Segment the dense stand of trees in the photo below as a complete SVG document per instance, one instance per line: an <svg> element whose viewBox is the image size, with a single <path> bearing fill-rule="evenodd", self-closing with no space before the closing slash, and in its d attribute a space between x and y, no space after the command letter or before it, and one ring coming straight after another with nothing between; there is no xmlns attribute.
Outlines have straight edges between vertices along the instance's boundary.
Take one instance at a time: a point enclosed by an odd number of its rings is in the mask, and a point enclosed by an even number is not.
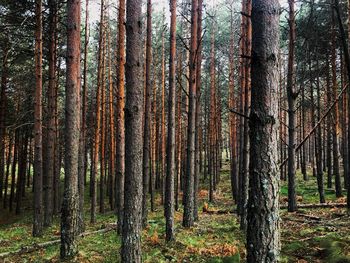
<svg viewBox="0 0 350 263"><path fill-rule="evenodd" d="M175 212L183 210L183 227L190 228L200 219L198 193L203 189L208 191L207 202L214 202L225 159L229 160L232 198L237 206L241 229L247 234L247 262L277 262L280 251L279 224L279 182L284 179L288 184L288 212L298 210L296 188L300 180L316 179L320 203L326 203L325 189L333 191L336 198L342 198L347 193L347 205L350 210L349 142L350 90L349 23L350 2L334 0L300 1L289 0L281 7L278 0L225 0L220 5L201 0L170 0L170 13L158 10L151 0L146 0L146 14L142 12L142 0L100 0L99 21L90 21L91 2L87 0L38 0L34 1L1 1L0 6L1 83L0 100L0 198L3 208L17 214L21 214L26 194L33 197L29 205L33 208L33 236L41 237L45 228L52 226L54 217L61 213L61 258L70 258L78 252L76 238L85 230L85 211L89 205L90 222L95 224L97 214L110 210L116 213L118 234L122 235L121 262L141 262L141 231L148 226L148 210L154 211L157 201L163 205L166 224L166 241L176 239Z"/></svg>

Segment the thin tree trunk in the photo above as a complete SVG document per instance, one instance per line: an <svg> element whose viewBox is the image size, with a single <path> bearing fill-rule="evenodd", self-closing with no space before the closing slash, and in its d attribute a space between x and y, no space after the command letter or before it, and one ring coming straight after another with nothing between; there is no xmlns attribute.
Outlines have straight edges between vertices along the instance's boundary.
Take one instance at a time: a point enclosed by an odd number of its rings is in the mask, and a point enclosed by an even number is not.
<svg viewBox="0 0 350 263"><path fill-rule="evenodd" d="M192 0L191 11L191 33L190 48L189 71L189 107L188 116L187 139L187 153L186 172L184 188L184 202L183 227L189 227L193 226L194 222L193 212L194 206L193 194L194 188L194 179L195 157L195 123L197 92L196 71L197 61L196 59L198 43L197 35L198 31L198 11L197 13L198 5L198 0Z"/></svg>
<svg viewBox="0 0 350 263"><path fill-rule="evenodd" d="M145 108L144 118L143 147L143 190L142 213L142 223L143 227L146 227L147 223L148 210L147 205L148 193L149 189L150 167L150 133L151 125L150 127L151 111L151 95L152 89L151 79L152 49L152 5L151 0L147 0L147 29L146 52L146 62L145 93Z"/></svg>
<svg viewBox="0 0 350 263"><path fill-rule="evenodd" d="M124 202L124 190L125 154L125 138L124 113L125 101L124 88L125 74L124 70L125 58L125 25L125 0L119 0L118 27L118 50L117 54L118 62L117 71L118 69L117 82L117 105L116 112L117 118L116 137L117 141L116 142L117 146L116 153L116 203L118 219L118 233L120 234L122 231L123 216Z"/></svg>
<svg viewBox="0 0 350 263"><path fill-rule="evenodd" d="M175 172L176 171L175 166L176 162L175 161L176 154L175 147L175 124L176 114L175 110L176 84L175 80L176 74L176 7L176 0L171 0L170 3L171 20L170 25L170 46L169 69L169 85L168 108L168 126L167 149L167 172L166 176L165 199L164 205L166 222L166 241L170 241L174 240L174 201L175 195L174 190L175 182L174 184Z"/></svg>
<svg viewBox="0 0 350 263"><path fill-rule="evenodd" d="M43 213L43 189L42 146L42 0L36 0L36 7L35 11L36 17L35 44L35 51L36 83L35 94L34 125L35 142L34 161L34 215L33 232L33 236L37 237L42 235L44 214Z"/></svg>

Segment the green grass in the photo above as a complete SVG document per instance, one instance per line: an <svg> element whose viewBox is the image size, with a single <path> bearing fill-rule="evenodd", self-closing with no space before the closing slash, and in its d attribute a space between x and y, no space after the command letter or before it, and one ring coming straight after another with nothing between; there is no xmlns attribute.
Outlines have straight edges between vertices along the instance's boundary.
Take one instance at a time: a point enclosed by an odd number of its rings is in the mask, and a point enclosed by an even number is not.
<svg viewBox="0 0 350 263"><path fill-rule="evenodd" d="M176 241L169 243L165 243L165 222L162 208L157 197L156 211L149 213L148 227L142 233L142 240L143 262L147 263L170 262L194 262L229 263L244 262L245 254L245 237L239 228L239 221L235 214L207 214L202 212L203 203L208 201L205 191L200 201L199 213L200 221L191 229L182 228L182 207L175 215ZM329 227L321 225L308 226L297 223L285 226L283 220L282 239L282 249L281 262L295 262L302 257L310 262L328 262L333 263L350 262L340 260L348 260L350 248L350 234L349 227L344 227L331 234ZM31 233L32 211L27 207L19 217L9 213L0 215L0 220L6 220L6 224L0 225L0 253L15 250L25 246L59 238L59 217L55 217L53 226L45 230L43 238L32 238ZM95 234L79 239L79 253L74 262L119 262L120 258L119 252L121 243L120 238L115 232L111 231L103 234ZM229 172L225 164L221 174L221 181L215 196L215 201L209 204L209 208L213 210L231 210L234 206L230 191ZM59 258L59 246L55 245L29 254L9 258L6 262L57 262ZM297 194L303 197L302 203L318 203L318 196L316 180L310 176L310 181L304 182L299 171L297 177ZM104 214L96 213L97 224L89 224L90 209L88 189L86 189L85 215L87 232L96 230L116 221L115 215L112 211ZM328 215L333 212L328 209L311 210L317 215ZM335 201L334 191L326 189L326 201ZM281 196L287 196L287 187L284 181L281 187ZM288 214L284 209L281 213L282 218L298 216L294 214ZM28 192L24 206L28 206L32 196ZM202 183L201 189L207 189L207 183ZM302 212L309 213L310 209ZM335 259L339 261L329 261Z"/></svg>

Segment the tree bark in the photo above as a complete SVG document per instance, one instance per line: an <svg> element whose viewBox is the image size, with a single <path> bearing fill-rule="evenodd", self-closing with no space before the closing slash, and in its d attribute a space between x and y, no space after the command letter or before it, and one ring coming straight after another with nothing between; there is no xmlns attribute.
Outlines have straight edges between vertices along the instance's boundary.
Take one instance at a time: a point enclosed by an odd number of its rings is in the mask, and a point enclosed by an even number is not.
<svg viewBox="0 0 350 263"><path fill-rule="evenodd" d="M198 0L192 0L191 11L191 33L190 48L189 71L189 107L188 116L187 139L187 153L186 172L184 188L184 204L183 227L189 227L193 226L194 222L193 212L194 206L193 194L194 188L193 186L194 182L195 154L195 118L197 94L196 72L196 68L197 64L196 55L198 43L197 35L198 31L197 27L198 23Z"/></svg>
<svg viewBox="0 0 350 263"><path fill-rule="evenodd" d="M143 189L142 212L142 223L143 227L146 227L147 223L148 210L147 205L147 201L149 188L150 168L150 148L151 110L151 94L152 90L151 75L152 53L152 5L151 0L147 0L147 29L146 52L146 59L145 94L145 104L144 121L143 144Z"/></svg>
<svg viewBox="0 0 350 263"><path fill-rule="evenodd" d="M76 255L77 249L76 237L78 233L78 210L79 202L78 183L79 147L80 125L80 37L80 24L81 4L80 0L68 0L67 5L67 52L66 63L67 67L66 78L66 88L65 92L66 96L65 127L65 170L64 193L62 208L61 225L61 247L60 254L62 259L70 258Z"/></svg>
<svg viewBox="0 0 350 263"><path fill-rule="evenodd" d="M142 183L142 153L143 149L142 128L143 103L142 66L141 60L142 52L142 0L128 0L126 7L126 94L125 117L125 147L128 151L125 151L125 197L122 238L121 257L123 263L127 263L132 262L137 263L141 263L141 239L142 217L142 196L143 192Z"/></svg>
<svg viewBox="0 0 350 263"><path fill-rule="evenodd" d="M297 210L296 190L295 179L295 173L296 169L295 164L295 150L296 144L295 140L296 134L296 101L299 93L295 91L295 67L294 65L296 33L295 24L295 5L294 0L288 0L289 8L289 45L288 64L287 87L288 109L288 211L293 212Z"/></svg>
<svg viewBox="0 0 350 263"><path fill-rule="evenodd" d="M279 215L279 197L278 148L278 62L277 58L279 49L279 14L280 10L279 1L275 0L254 0L252 7L252 26L253 30L252 39L252 99L250 119L250 137L251 141L250 156L250 185L248 206L247 251L247 262L278 262L280 250Z"/></svg>
<svg viewBox="0 0 350 263"><path fill-rule="evenodd" d="M176 84L175 80L176 74L176 9L176 0L171 0L170 3L171 20L170 21L170 46L169 69L169 85L168 108L168 126L167 149L167 167L165 193L165 199L164 206L165 210L166 226L166 241L170 241L174 240L174 213L175 197L174 188L175 184L174 180L175 176L175 123L176 116L175 109L176 102L175 100L176 94Z"/></svg>
<svg viewBox="0 0 350 263"><path fill-rule="evenodd" d="M43 183L42 140L42 0L36 0L36 6L35 11L36 19L35 42L35 68L36 75L35 101L34 116L34 142L35 146L34 157L34 214L33 233L33 236L37 237L42 235L43 227L43 191Z"/></svg>
<svg viewBox="0 0 350 263"><path fill-rule="evenodd" d="M117 106L116 111L117 119L116 136L117 140L116 143L117 147L116 152L116 203L118 218L118 233L122 232L123 215L124 199L124 184L125 162L125 134L124 117L125 97L124 93L125 69L124 65L125 61L125 0L119 0L118 27L118 53L117 51L118 62L117 71L118 69L117 82Z"/></svg>

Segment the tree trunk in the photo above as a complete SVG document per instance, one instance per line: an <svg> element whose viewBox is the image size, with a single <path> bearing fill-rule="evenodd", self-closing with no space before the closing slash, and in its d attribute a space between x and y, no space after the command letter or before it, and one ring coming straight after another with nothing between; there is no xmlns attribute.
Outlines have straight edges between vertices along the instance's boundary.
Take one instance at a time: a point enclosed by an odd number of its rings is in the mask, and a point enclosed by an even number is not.
<svg viewBox="0 0 350 263"><path fill-rule="evenodd" d="M36 83L35 94L34 125L34 137L35 141L34 162L34 214L33 233L33 236L37 237L42 235L43 227L43 193L43 189L42 146L42 0L36 0L36 7L35 11L36 17L35 44L35 61Z"/></svg>
<svg viewBox="0 0 350 263"><path fill-rule="evenodd" d="M151 125L150 127L151 111L151 80L152 48L152 7L151 0L147 0L147 29L146 52L146 61L145 94L145 104L144 121L143 144L143 190L142 213L142 224L144 228L147 224L147 210L148 212L147 203L148 193L149 189L150 167L150 133Z"/></svg>
<svg viewBox="0 0 350 263"><path fill-rule="evenodd" d="M118 50L117 55L118 59L118 63L117 70L118 68L117 81L117 106L116 111L117 119L116 136L117 140L116 143L117 147L116 152L116 203L118 218L118 233L122 232L123 215L124 199L124 187L125 157L125 138L124 113L125 101L124 88L125 74L124 70L125 58L125 14L125 0L119 0L118 27Z"/></svg>
<svg viewBox="0 0 350 263"><path fill-rule="evenodd" d="M250 186L248 207L247 250L247 262L278 262L280 250L279 215L279 191L278 154L277 148L278 142L278 62L277 58L279 49L279 14L280 10L279 1L275 0L255 0L252 6L252 26L253 30L252 47L252 97L250 121L250 137L251 141L250 156Z"/></svg>
<svg viewBox="0 0 350 263"><path fill-rule="evenodd" d="M288 64L287 87L288 109L288 211L293 212L297 210L296 190L295 179L295 173L296 169L295 164L295 150L296 144L295 140L296 134L296 102L298 94L295 90L295 68L294 64L295 58L294 59L296 35L295 28L295 5L294 0L288 0L289 8L289 45Z"/></svg>
<svg viewBox="0 0 350 263"><path fill-rule="evenodd" d="M339 135L338 137L339 127L339 119L338 104L336 101L333 111L333 131L332 135L333 143L333 172L335 179L335 183L336 197L342 197L342 190L340 174L339 169L339 154L338 143ZM337 82L337 77L336 58L337 60L336 51L336 42L335 19L335 15L333 7L331 11L332 13L332 27L331 54L332 79L332 86L333 90L332 97L333 101L335 101L337 97L337 91L338 87Z"/></svg>
<svg viewBox="0 0 350 263"><path fill-rule="evenodd" d="M49 3L50 12L49 15L49 58L48 57L49 65L49 76L48 99L48 109L47 146L46 181L45 185L44 198L45 207L44 214L44 226L51 226L53 218L53 188L54 168L55 162L54 164L55 140L53 139L55 136L55 116L56 90L56 37L57 17L57 13L56 8L57 4L55 0L50 0Z"/></svg>
<svg viewBox="0 0 350 263"><path fill-rule="evenodd" d="M193 226L194 222L193 212L194 208L193 192L194 190L194 180L195 158L195 118L196 112L197 90L196 86L197 86L196 80L197 52L198 41L197 37L198 29L198 11L197 13L198 5L198 0L192 0L191 11L191 33L190 48L189 71L189 107L188 116L187 139L187 151L186 172L184 188L184 204L183 227L189 227Z"/></svg>
<svg viewBox="0 0 350 263"><path fill-rule="evenodd" d="M175 121L176 117L175 110L176 84L175 80L176 74L176 10L176 0L171 0L170 3L171 20L170 23L170 46L169 69L169 85L168 108L168 126L167 149L167 171L166 176L165 199L164 205L166 222L166 241L170 241L174 240L174 194L175 162Z"/></svg>
<svg viewBox="0 0 350 263"><path fill-rule="evenodd" d="M91 197L91 215L90 219L91 223L95 223L96 221L97 194L97 176L99 157L100 143L101 113L101 94L103 91L102 82L104 68L103 65L103 37L104 29L103 31L104 11L104 0L101 0L101 12L100 16L99 39L98 62L97 84L96 99L96 107L94 139L93 164L93 168L91 180L91 186L92 190Z"/></svg>
<svg viewBox="0 0 350 263"><path fill-rule="evenodd" d="M125 148L128 149L125 153L125 198L121 255L122 262L127 263L132 262L137 263L141 263L141 239L142 217L142 167L142 144L143 146L142 133L143 101L142 68L141 58L142 48L142 14L141 10L142 4L142 0L127 0L126 37L126 94L125 117Z"/></svg>
<svg viewBox="0 0 350 263"><path fill-rule="evenodd" d="M65 92L66 96L65 133L65 173L64 194L62 207L61 226L61 247L60 254L62 259L72 258L77 252L76 237L78 233L78 208L79 204L78 181L79 148L80 124L80 12L81 4L80 0L68 0L67 5L67 52L66 63L67 67L66 78L66 88Z"/></svg>
<svg viewBox="0 0 350 263"><path fill-rule="evenodd" d="M87 142L86 137L87 127L86 123L87 113L87 101L88 85L87 80L88 58L89 32L89 0L84 0L86 1L85 10L85 20L84 29L85 33L84 38L84 49L83 72L83 87L81 95L82 99L81 122L81 129L79 149L79 175L78 179L79 197L79 210L78 221L79 233L83 233L85 229L84 216L84 196L85 184L87 160Z"/></svg>

